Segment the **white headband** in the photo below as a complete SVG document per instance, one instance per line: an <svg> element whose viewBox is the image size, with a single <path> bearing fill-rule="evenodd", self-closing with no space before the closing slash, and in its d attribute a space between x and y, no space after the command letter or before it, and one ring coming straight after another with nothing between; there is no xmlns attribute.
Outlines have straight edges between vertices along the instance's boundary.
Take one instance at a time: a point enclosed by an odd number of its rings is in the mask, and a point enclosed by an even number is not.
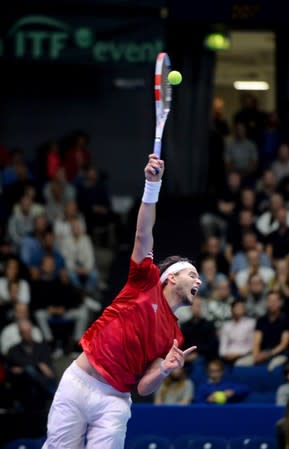
<svg viewBox="0 0 289 449"><path fill-rule="evenodd" d="M167 279L169 274L174 273L176 273L186 268L190 268L194 269L194 266L190 263L186 261L179 261L171 265L164 271L160 277L160 282L163 284L166 280Z"/></svg>

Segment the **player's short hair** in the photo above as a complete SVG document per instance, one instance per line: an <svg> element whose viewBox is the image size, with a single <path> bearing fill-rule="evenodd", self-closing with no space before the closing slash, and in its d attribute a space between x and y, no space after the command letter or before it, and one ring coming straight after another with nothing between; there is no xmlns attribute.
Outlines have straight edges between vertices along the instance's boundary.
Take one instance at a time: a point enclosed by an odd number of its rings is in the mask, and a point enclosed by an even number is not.
<svg viewBox="0 0 289 449"><path fill-rule="evenodd" d="M160 270L160 271L161 276L163 272L170 266L178 262L187 262L193 264L193 262L188 258L177 255L172 255L174 256L169 256L164 259L158 263L158 266Z"/></svg>

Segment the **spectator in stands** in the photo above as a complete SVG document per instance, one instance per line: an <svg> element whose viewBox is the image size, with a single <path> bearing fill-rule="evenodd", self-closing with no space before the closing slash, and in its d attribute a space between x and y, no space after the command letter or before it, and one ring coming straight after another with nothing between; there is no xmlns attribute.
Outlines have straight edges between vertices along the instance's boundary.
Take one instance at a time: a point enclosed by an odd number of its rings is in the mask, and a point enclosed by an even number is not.
<svg viewBox="0 0 289 449"><path fill-rule="evenodd" d="M245 232L250 231L254 232L259 243L263 243L263 237L261 233L257 229L255 225L254 218L253 214L251 210L241 209L238 215L237 220L230 223L227 233L226 238L226 247L225 251L227 259L232 262L233 253L234 254L243 249L242 244L243 236Z"/></svg>
<svg viewBox="0 0 289 449"><path fill-rule="evenodd" d="M234 122L241 122L245 125L247 134L249 139L252 139L255 143L259 142L260 136L264 129L267 117L267 114L259 108L258 100L256 96L250 92L246 92L241 98L241 108L234 114L233 119Z"/></svg>
<svg viewBox="0 0 289 449"><path fill-rule="evenodd" d="M19 332L19 327L18 323L21 321L30 320L29 311L24 303L15 303L13 307L13 312L14 320L3 328L2 328L0 336L0 350L1 354L5 356L8 352L11 347L21 342L21 336ZM32 336L34 341L38 342L42 342L43 338L42 334L40 330L37 326L33 325L32 328Z"/></svg>
<svg viewBox="0 0 289 449"><path fill-rule="evenodd" d="M75 200L76 196L76 189L73 184L67 182L66 176L63 167L59 167L55 172L54 176L51 176L49 181L45 184L43 190L43 194L44 198L47 203L52 203L54 198L53 185L54 181L59 183L61 187L62 201L65 205L69 201Z"/></svg>
<svg viewBox="0 0 289 449"><path fill-rule="evenodd" d="M223 359L225 363L234 364L238 365L238 360L245 356L252 353L254 333L256 321L252 318L246 316L245 309L245 305L244 301L237 299L232 303L231 308L232 318L221 325L219 336L220 340L219 352L219 356Z"/></svg>
<svg viewBox="0 0 289 449"><path fill-rule="evenodd" d="M78 203L81 210L85 217L89 233L93 236L100 230L104 230L103 235L105 240L109 240L110 229L113 229L113 234L118 243L123 237L123 229L120 217L112 208L111 197L108 186L107 179L103 177L99 169L95 167L90 167L79 180L77 184L78 192ZM104 242L102 246L109 246L109 242Z"/></svg>
<svg viewBox="0 0 289 449"><path fill-rule="evenodd" d="M84 233L86 230L86 225L85 218L79 210L78 205L75 200L71 200L66 203L64 208L64 212L63 216L56 219L53 226L54 233L56 240L61 247L64 239L72 236L71 226L72 222L77 219L81 224Z"/></svg>
<svg viewBox="0 0 289 449"><path fill-rule="evenodd" d="M192 344L197 346L197 349L187 357L185 364L188 372L191 372L195 365L198 363L206 364L208 360L212 360L217 356L218 346L218 340L214 323L206 319L203 312L203 302L199 296L196 296L191 307L192 313L192 318L180 325L184 336L184 348L188 348L192 346Z"/></svg>
<svg viewBox="0 0 289 449"><path fill-rule="evenodd" d="M213 235L206 238L203 248L201 250L201 260L206 258L208 257L212 257L215 259L217 267L217 271L223 273L227 275L229 271L229 264L222 249L221 244L221 239L218 237Z"/></svg>
<svg viewBox="0 0 289 449"><path fill-rule="evenodd" d="M248 267L238 272L235 277L235 282L239 292L240 296L246 296L248 292L248 281L249 277L253 274L257 274L258 273L264 282L266 287L268 286L271 281L274 277L275 273L273 269L269 267L261 265L260 252L256 249L250 249L247 253Z"/></svg>
<svg viewBox="0 0 289 449"><path fill-rule="evenodd" d="M257 210L257 202L256 193L254 189L247 187L243 187L240 192L240 200L237 206L235 214L236 215L239 210L247 210L251 211L254 218L256 218Z"/></svg>
<svg viewBox="0 0 289 449"><path fill-rule="evenodd" d="M229 279L225 277L225 278L217 280L215 284L215 288L207 304L205 315L206 319L214 323L218 332L224 321L225 321L231 318L231 305L235 299L231 291L231 285Z"/></svg>
<svg viewBox="0 0 289 449"><path fill-rule="evenodd" d="M270 209L265 212L258 217L256 224L258 230L265 238L271 233L277 229L279 225L277 219L277 214L280 209L285 207L284 198L278 193L273 193L270 198ZM286 221L289 226L289 210L287 213Z"/></svg>
<svg viewBox="0 0 289 449"><path fill-rule="evenodd" d="M59 144L53 140L44 143L37 149L35 161L35 174L38 180L38 184L41 186L47 181L54 178L59 170L62 166L62 160L60 152Z"/></svg>
<svg viewBox="0 0 289 449"><path fill-rule="evenodd" d="M249 275L248 282L248 290L247 295L243 298L245 302L246 310L246 315L256 319L260 317L265 315L267 308L267 303L266 296L267 292L265 286L265 284L261 276L257 273Z"/></svg>
<svg viewBox="0 0 289 449"><path fill-rule="evenodd" d="M242 365L263 364L267 365L269 372L277 366L285 363L288 355L289 339L289 319L282 311L282 298L278 292L269 291L267 294L267 312L263 317L258 318L255 330L252 356L244 357L242 361Z"/></svg>
<svg viewBox="0 0 289 449"><path fill-rule="evenodd" d="M278 184L279 183L281 182L283 178L289 176L289 147L288 143L282 143L278 149L277 154L277 159L272 163L271 168L271 169L275 176Z"/></svg>
<svg viewBox="0 0 289 449"><path fill-rule="evenodd" d="M280 419L276 422L275 428L276 434L276 443L277 449L287 449L289 445L289 399L286 404L284 417Z"/></svg>
<svg viewBox="0 0 289 449"><path fill-rule="evenodd" d="M199 289L199 294L203 297L208 298L212 297L213 292L216 286L216 283L220 280L226 279L226 275L217 271L217 267L215 259L212 257L208 257L201 262L200 278L202 283Z"/></svg>
<svg viewBox="0 0 289 449"><path fill-rule="evenodd" d="M43 240L45 233L49 227L49 223L48 220L47 215L42 213L42 214L36 216L34 220L33 230L30 234L26 236L21 240L20 249L20 259L26 266L30 266L36 254L37 255L42 248Z"/></svg>
<svg viewBox="0 0 289 449"><path fill-rule="evenodd" d="M273 291L277 291L282 296L284 300L283 309L289 317L289 270L288 259L284 258L277 261L275 265L276 269L275 275L271 282L269 286Z"/></svg>
<svg viewBox="0 0 289 449"><path fill-rule="evenodd" d="M284 379L284 383L278 387L276 394L276 405L286 406L289 400L289 362L285 362L283 369Z"/></svg>
<svg viewBox="0 0 289 449"><path fill-rule="evenodd" d="M34 251L30 261L30 265L29 266L31 278L35 280L41 277L41 266L43 259L47 256L53 257L54 262L55 271L54 273L54 277L60 277L65 280L67 279L67 273L65 267L65 261L59 249L57 248L53 232L49 227L43 234L43 238L41 244L38 249Z"/></svg>
<svg viewBox="0 0 289 449"><path fill-rule="evenodd" d="M1 318L1 322L4 318L4 323L2 321L2 325L8 323L13 317L12 311L14 304L18 302L24 304L27 309L29 308L30 298L30 287L28 283L25 279L21 278L19 261L15 258L10 258L7 262L5 271L4 276L0 278L0 294Z"/></svg>
<svg viewBox="0 0 289 449"><path fill-rule="evenodd" d="M18 160L13 167L15 179L10 184L5 186L3 192L5 202L9 212L9 214L13 207L21 198L25 192L26 188L33 186L35 189L35 183L33 178L26 163L22 159L22 161Z"/></svg>
<svg viewBox="0 0 289 449"><path fill-rule="evenodd" d="M275 193L277 188L277 182L276 177L272 170L266 169L263 173L261 177L257 182L257 210L259 215L268 210L270 206L270 199L273 193Z"/></svg>
<svg viewBox="0 0 289 449"><path fill-rule="evenodd" d="M67 200L65 193L65 189L62 181L57 178L51 180L49 186L49 190L46 194L46 198L45 205L47 215L50 223L54 223L56 219L63 217L64 212L64 208L66 204Z"/></svg>
<svg viewBox="0 0 289 449"><path fill-rule="evenodd" d="M21 405L24 409L33 411L45 408L44 404L47 399L51 400L56 390L56 381L52 366L49 347L43 342L37 342L33 340L32 327L32 323L28 320L20 320L18 324L21 341L17 344L9 349L6 358L8 363L11 381L15 392L20 401Z"/></svg>
<svg viewBox="0 0 289 449"><path fill-rule="evenodd" d="M251 230L248 230L243 232L242 239L242 249L233 255L230 271L231 279L235 279L235 277L239 272L243 270L248 269L249 265L248 256L248 252L251 250L258 250L259 254L260 261L260 265L266 267L272 267L272 263L271 260L266 252L262 250L262 244L257 240L257 236L255 232Z"/></svg>
<svg viewBox="0 0 289 449"><path fill-rule="evenodd" d="M41 210L37 208L37 211L33 210L33 203L29 195L23 195L20 200L19 207L15 209L9 219L8 226L8 235L16 250L19 251L21 246L21 242L23 238L27 236L33 232L34 222L36 216L44 213L44 209Z"/></svg>
<svg viewBox="0 0 289 449"><path fill-rule="evenodd" d="M200 403L215 404L219 402L218 393L223 392L224 394L223 401L231 403L238 402L242 401L246 396L249 392L248 387L226 378L225 373L224 364L221 360L217 359L208 363L208 378L206 382L200 384L197 389L196 393L196 397L195 402Z"/></svg>
<svg viewBox="0 0 289 449"><path fill-rule="evenodd" d="M289 262L289 233L288 212L286 207L281 207L276 213L277 229L268 235L266 241L266 250L268 255L273 261L275 263L279 260L284 258Z"/></svg>
<svg viewBox="0 0 289 449"><path fill-rule="evenodd" d="M203 214L201 218L201 224L203 233L205 238L211 235L218 235L223 237L229 224L233 220L236 208L240 199L241 181L241 177L239 173L235 171L232 171L227 174L223 190L217 198L216 205L211 208L212 210Z"/></svg>
<svg viewBox="0 0 289 449"><path fill-rule="evenodd" d="M89 135L85 132L80 130L73 133L69 138L68 147L65 152L64 159L64 166L67 178L69 182L74 182L77 176L81 175L84 170L88 167L90 160L90 154L87 148L90 140Z"/></svg>
<svg viewBox="0 0 289 449"><path fill-rule="evenodd" d="M66 268L68 271L68 275L70 280L73 285L83 291L88 295L94 296L98 286L99 274L96 268L96 264L93 245L91 239L83 230L82 222L75 218L71 223L71 236L67 236L62 242L61 247L61 251L64 257Z"/></svg>
<svg viewBox="0 0 289 449"><path fill-rule="evenodd" d="M154 397L154 404L159 405L163 404L178 405L186 405L191 403L193 399L194 395L194 385L191 379L187 377L186 372L184 368L177 368L164 380L160 388L155 392Z"/></svg>
<svg viewBox="0 0 289 449"><path fill-rule="evenodd" d="M233 136L231 141L226 143L225 154L225 162L226 170L230 171L234 170L240 173L243 180L247 182L251 180L256 171L258 160L258 153L256 144L251 140L247 137L246 126L241 122L239 121L234 123L233 130Z"/></svg>
<svg viewBox="0 0 289 449"><path fill-rule="evenodd" d="M259 141L258 145L259 149L259 155L260 169L262 170L267 169L276 158L277 150L282 141L284 137L280 127L280 122L278 114L276 111L268 112L265 122L265 127L261 132Z"/></svg>
<svg viewBox="0 0 289 449"><path fill-rule="evenodd" d="M55 261L53 257L49 255L45 255L41 262L39 278L32 284L32 294L34 315L37 323L46 341L52 344L55 343L53 333L50 324L51 317L57 317L64 321L67 320L73 320L74 324L72 340L73 339L72 345L75 349L79 349L78 342L81 336L87 328L89 316L87 307L83 303L82 299L78 293L71 285L64 282L58 277L55 276Z"/></svg>

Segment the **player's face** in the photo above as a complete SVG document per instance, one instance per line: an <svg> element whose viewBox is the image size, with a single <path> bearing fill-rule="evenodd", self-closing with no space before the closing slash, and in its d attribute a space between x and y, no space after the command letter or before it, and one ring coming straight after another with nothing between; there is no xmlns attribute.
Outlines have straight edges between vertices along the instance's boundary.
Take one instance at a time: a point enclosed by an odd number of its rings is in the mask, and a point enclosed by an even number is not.
<svg viewBox="0 0 289 449"><path fill-rule="evenodd" d="M181 300L184 305L189 305L193 303L193 299L195 295L196 295L201 284L201 279L200 281L199 275L195 267L191 268L186 268L180 271L176 276L176 291Z"/></svg>

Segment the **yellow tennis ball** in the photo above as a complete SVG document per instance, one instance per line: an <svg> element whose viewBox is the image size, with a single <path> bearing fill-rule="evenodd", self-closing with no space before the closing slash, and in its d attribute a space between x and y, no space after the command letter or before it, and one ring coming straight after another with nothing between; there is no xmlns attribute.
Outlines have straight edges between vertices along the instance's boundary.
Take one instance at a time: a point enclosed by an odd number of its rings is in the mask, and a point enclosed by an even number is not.
<svg viewBox="0 0 289 449"><path fill-rule="evenodd" d="M174 70L170 72L169 72L168 76L168 80L171 85L177 85L181 83L182 81L182 76L180 72L175 70Z"/></svg>
<svg viewBox="0 0 289 449"><path fill-rule="evenodd" d="M215 402L219 404L223 404L226 403L227 399L227 398L224 392L222 391L216 391L214 394Z"/></svg>

